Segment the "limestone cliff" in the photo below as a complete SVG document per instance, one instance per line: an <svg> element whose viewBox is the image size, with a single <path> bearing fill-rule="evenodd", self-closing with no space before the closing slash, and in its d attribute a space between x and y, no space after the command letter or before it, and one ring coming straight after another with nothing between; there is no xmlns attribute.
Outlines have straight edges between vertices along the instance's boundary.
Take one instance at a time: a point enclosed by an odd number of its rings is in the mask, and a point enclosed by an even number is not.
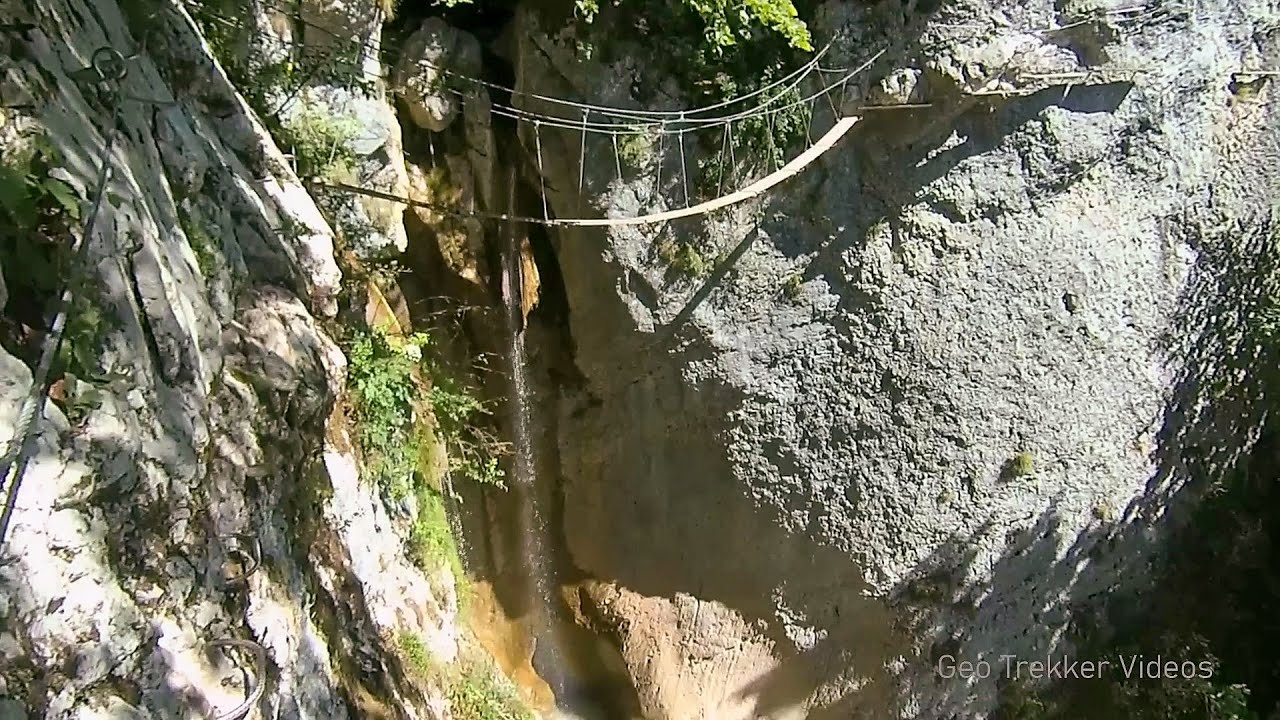
<svg viewBox="0 0 1280 720"><path fill-rule="evenodd" d="M1245 86L1232 73L1276 65L1275 4L1247 1L1123 7L1102 3L992 3L958 0L929 15L903 14L897 4L827 3L815 26L819 44L836 37L832 66L854 66L882 48L861 96L928 102L928 109L867 115L837 151L762 202L705 220L634 229L556 230L552 242L567 301L572 360L582 377L563 386L558 428L564 536L573 564L586 575L600 628L615 633L647 718L982 717L995 703L997 680L943 681L932 668L939 656L1031 655L1067 648L1109 593L1140 586L1188 481L1208 482L1251 444L1262 408L1227 376L1234 314L1261 290L1247 278L1260 247L1251 241L1277 190L1274 91L1264 80ZM583 61L570 39L529 10L514 19L509 50L523 107L542 110L532 93L626 106L661 44L606 30L610 61ZM537 164L532 133L521 136L527 166L557 215L632 215L682 202L674 142L665 149L666 177L655 194L654 162L620 177L605 140L588 139L582 196L577 132L543 129ZM672 264L663 243L692 246L711 266L700 278ZM666 83L671 108L682 106L677 83ZM820 102L815 127L832 121Z"/></svg>
<svg viewBox="0 0 1280 720"><path fill-rule="evenodd" d="M37 424L38 444L24 477L0 566L0 716L45 718L266 717L449 717L443 698L408 681L396 639L413 634L437 660L448 664L458 654L457 602L448 568L426 575L405 558L402 533L360 473L338 400L347 363L323 326L334 313L341 277L333 256L333 232L256 116L230 82L185 8L172 3L4 2L0 15L32 29L0 34L5 106L2 145L6 160L39 137L62 159L55 174L73 188L78 218L88 217L101 162L111 167L96 225L69 280L98 320L63 341L85 367L60 379ZM28 364L0 352L0 440L8 447L32 379ZM122 79L99 82L86 69L99 48L113 48L125 59ZM262 657L218 645L227 639L261 646ZM10 290L29 270L13 264L3 268ZM30 300L7 293L8 307Z"/></svg>

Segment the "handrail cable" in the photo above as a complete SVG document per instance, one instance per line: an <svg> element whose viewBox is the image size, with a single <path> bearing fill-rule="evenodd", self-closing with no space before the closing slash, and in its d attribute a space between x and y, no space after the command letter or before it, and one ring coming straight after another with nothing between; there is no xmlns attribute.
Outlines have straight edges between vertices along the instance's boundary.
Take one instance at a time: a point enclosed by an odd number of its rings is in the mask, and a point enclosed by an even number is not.
<svg viewBox="0 0 1280 720"><path fill-rule="evenodd" d="M636 110L604 105L591 104L527 92L463 74L421 59L414 61L420 66L503 92L570 107L578 110L587 109L601 114L645 120L689 116L729 106L752 98L789 81L798 75L810 73L817 67L820 60L832 47L833 42L829 42L808 61L785 76L749 93L701 107L682 110ZM362 58L371 44L356 37L344 36L326 27L300 17L296 9L276 4L268 0L262 0L263 5L291 16L305 26L313 28L338 40L360 45ZM402 41L397 50L404 50Z"/></svg>
<svg viewBox="0 0 1280 720"><path fill-rule="evenodd" d="M645 133L664 125L662 118L651 113L669 113L671 117L680 118L681 111L625 111L537 95L539 99L614 118L617 122L587 121L584 126L594 134L632 135ZM684 119L684 131L718 127L725 123L762 116L764 110L796 89L816 68L800 69L783 78L739 98L755 97L790 81L786 88L771 96L753 108L726 115L702 118ZM583 130L584 123L577 119L543 113L489 100L491 107L498 115L518 120L539 121L550 126L564 129ZM327 56L326 61L353 69L365 77L395 86L391 76L366 69L362 64ZM253 29L242 21L202 8L201 16L213 16L220 22L242 29ZM451 71L447 73L484 86L505 91L510 89ZM301 41L279 39L279 44L298 49L317 50ZM471 97L467 91L454 87L442 87L443 91L451 93L465 100ZM356 43L354 39L343 38L326 29L320 28L344 42ZM725 102L690 112L702 112L713 107L722 107L733 103ZM415 61L423 68L440 69L425 61ZM809 98L790 105L782 110L807 102ZM677 134L680 129L670 129L669 134ZM838 84L824 88L822 92L833 89ZM665 125L674 125L668 118ZM826 72L844 71L827 69Z"/></svg>
<svg viewBox="0 0 1280 720"><path fill-rule="evenodd" d="M121 108L118 95L119 84L127 75L124 57L112 47L99 47L92 55L90 67L78 72L85 73L91 71L104 95L108 97L113 107L103 149L91 208L80 235L73 238L70 251L74 259L71 276L58 299L57 308L32 378L32 383L19 414L15 433L0 465L0 490L7 489L3 512L0 516L0 549L3 548L27 465L35 449L36 429L48 395L53 362L61 345L73 296L74 276L83 269L88 257L87 249L105 196L106 185L112 173L111 155L119 134L118 124ZM8 480L11 467L14 471L12 481Z"/></svg>

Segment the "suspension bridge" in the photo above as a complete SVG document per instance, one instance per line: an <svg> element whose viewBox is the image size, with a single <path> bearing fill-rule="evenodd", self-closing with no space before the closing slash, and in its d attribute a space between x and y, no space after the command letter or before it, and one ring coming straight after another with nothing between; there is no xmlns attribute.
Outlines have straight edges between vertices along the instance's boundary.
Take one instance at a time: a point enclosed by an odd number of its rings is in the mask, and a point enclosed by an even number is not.
<svg viewBox="0 0 1280 720"><path fill-rule="evenodd" d="M703 106L678 109L644 109L597 104L502 85L423 59L404 61L402 49L382 47L380 38L341 34L309 20L275 0L260 0L266 10L282 13L305 30L321 33L329 43L278 104L277 115L291 104L323 64L346 66L351 73L380 82L397 95L406 66L439 78L434 91L458 103L481 102L488 113L515 121L522 149L536 166L541 200L541 215L521 215L484 208L451 206L321 177L303 178L304 183L316 190L360 195L431 210L443 216L456 216L565 227L599 227L647 225L711 213L758 197L805 170L836 146L868 112L925 110L934 104L909 98L889 103L868 103L868 71L889 49L881 49L856 66L829 66L824 63L833 48L829 43L796 69L753 90ZM644 207L630 215L619 215L616 207L607 207L608 216L552 214L543 137L559 134L562 148L577 148L576 168L578 208L587 188L589 157L599 170L612 153L613 176L604 180L652 187ZM1049 86L1071 87L1132 78L1146 68L1088 68L1061 73L1017 74L1014 59L992 73L990 81L1016 79L1017 83L973 89L968 95L1009 97L1029 94ZM1029 30L1029 34L1043 38L1095 20L1137 24L1161 20L1169 11L1143 4L1106 11L1059 26ZM648 157L636 168L627 167L620 144L646 147ZM377 72L371 60L378 55L401 58L397 74ZM316 52L315 46L289 39L274 38L276 46L300 53ZM203 19L242 29L244 20L201 10ZM778 131L784 120L794 123L798 117L803 124L803 138ZM753 125L758 134L753 144L741 142L739 130ZM830 124L815 135L815 118Z"/></svg>
<svg viewBox="0 0 1280 720"><path fill-rule="evenodd" d="M513 214L482 209L454 207L318 177L303 179L313 189L360 195L429 209L440 214L556 226L592 227L653 224L713 212L759 196L802 171L836 146L868 111L930 107L928 103L848 105L851 85L888 51L882 49L854 67L834 67L823 64L832 49L829 43L799 67L750 91L702 106L679 109L643 109L590 103L502 85L422 59L399 63L442 79L434 90L456 103L483 102L488 113L517 122L517 134L538 171L542 216ZM552 215L544 140L551 132L575 138L563 144L576 146L577 191L580 197L586 186L588 159L612 156L613 178L624 183L638 179L623 160L625 145L643 146L648 157L636 171L652 174L651 209L631 216L579 217ZM275 116L289 107L322 66L344 66L351 74L383 83L394 95L403 82L403 73L377 72L368 61L375 55L400 56L400 49L381 47L379 38L343 35L300 16L297 10L263 0L264 9L288 14L289 19L326 37L330 45L320 50L293 39L273 39L274 46L298 53L319 53L278 104ZM234 29L244 29L244 20L201 9L200 18ZM803 123L803 148L795 137L780 147L781 123ZM753 146L740 138L739 129L753 125L758 134ZM820 116L831 124L821 131L814 126L820 102L830 111ZM780 158L788 150L798 151L786 162ZM689 161L695 153L702 162Z"/></svg>

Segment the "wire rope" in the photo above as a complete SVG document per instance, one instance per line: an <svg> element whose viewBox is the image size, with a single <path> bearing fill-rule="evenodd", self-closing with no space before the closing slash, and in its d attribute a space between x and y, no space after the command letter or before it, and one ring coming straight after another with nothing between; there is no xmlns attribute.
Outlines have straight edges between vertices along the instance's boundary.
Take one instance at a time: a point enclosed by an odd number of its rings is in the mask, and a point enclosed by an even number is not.
<svg viewBox="0 0 1280 720"><path fill-rule="evenodd" d="M4 546L26 468L35 449L36 430L49 390L49 379L54 359L61 345L74 292L74 282L68 281L58 299L57 308L33 375L31 388L21 408L15 434L0 466L0 489L8 488L3 511L0 515L0 549ZM80 235L73 238L71 253L75 259L72 268L73 278L86 264L89 241L99 216L107 184L112 172L110 158L119 134L118 121L121 109L117 85L127 74L123 56L112 48L103 46L93 53L90 67L111 95L113 110L100 161L92 205ZM14 471L12 481L8 480L11 467Z"/></svg>

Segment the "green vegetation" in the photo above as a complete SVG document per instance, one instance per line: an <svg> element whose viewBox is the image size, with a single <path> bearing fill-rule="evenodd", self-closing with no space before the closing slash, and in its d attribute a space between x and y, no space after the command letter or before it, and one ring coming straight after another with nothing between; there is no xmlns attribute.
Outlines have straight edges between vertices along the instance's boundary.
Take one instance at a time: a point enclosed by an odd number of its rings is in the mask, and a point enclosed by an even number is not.
<svg viewBox="0 0 1280 720"><path fill-rule="evenodd" d="M423 482L416 487L417 514L408 538L408 555L411 561L421 569L429 571L446 564L453 574L457 584L460 600L466 596L463 584L466 575L452 534L442 493Z"/></svg>
<svg viewBox="0 0 1280 720"><path fill-rule="evenodd" d="M74 294L68 311L65 329L54 370L55 376L69 373L81 379L93 379L99 376L99 357L109 329L107 320L102 311L100 295L86 284L82 284Z"/></svg>
<svg viewBox="0 0 1280 720"><path fill-rule="evenodd" d="M363 455L366 478L377 485L388 503L399 503L412 494L418 509L408 537L407 555L424 571L447 565L458 582L460 601L466 601L465 575L452 533L442 490L433 474L433 457L442 442L448 458L446 471L453 477L505 488L498 456L506 449L479 425L488 411L474 395L435 366L426 355L430 340L424 332L398 339L378 329L355 332L347 344L356 438Z"/></svg>
<svg viewBox="0 0 1280 720"><path fill-rule="evenodd" d="M443 372L435 371L433 375L429 399L448 452L449 471L470 481L505 489L505 473L500 466L499 456L507 453L506 447L493 436L482 428L482 418L491 412L468 391Z"/></svg>
<svg viewBox="0 0 1280 720"><path fill-rule="evenodd" d="M448 699L451 716L456 720L533 720L534 716L520 699L514 686L493 667L491 661L481 659L477 653L464 651L464 657L454 664L444 664L437 660L419 637L412 634L400 634L395 639L397 652L408 673L417 681L438 686Z"/></svg>
<svg viewBox="0 0 1280 720"><path fill-rule="evenodd" d="M452 717L456 720L532 720L533 716L525 707L511 683L501 676L491 664L474 657L462 659L457 664L447 665L438 661L418 636L411 633L402 633L395 638L397 652L409 675L418 681L439 686L444 691L449 703Z"/></svg>
<svg viewBox="0 0 1280 720"><path fill-rule="evenodd" d="M419 394L415 371L427 338L419 335L406 340L394 339L380 331L358 332L348 348L349 378L356 410L356 432L359 445L364 454L366 472L390 500L400 501L412 490L412 478L421 448L420 433L415 426L415 405Z"/></svg>
<svg viewBox="0 0 1280 720"><path fill-rule="evenodd" d="M353 172L356 158L350 144L359 131L353 119L334 116L313 107L304 107L284 121L278 136L282 148L293 153L299 177L319 177L332 181L341 181Z"/></svg>
<svg viewBox="0 0 1280 720"><path fill-rule="evenodd" d="M10 297L6 313L11 320L33 327L42 327L65 282L71 285L73 299L68 311L65 331L53 371L55 378L69 372L81 378L97 376L98 359L108 327L97 288L85 280L84 268L75 268L69 241L81 219L80 199L70 185L52 176L53 171L62 165L62 158L46 135L28 135L0 150L0 265L6 272L5 278ZM16 346L13 351L23 354Z"/></svg>
<svg viewBox="0 0 1280 720"><path fill-rule="evenodd" d="M639 168L646 164L654 154L655 138L654 134L638 128L636 131L618 136L617 149L620 161L628 167L633 168Z"/></svg>
<svg viewBox="0 0 1280 720"><path fill-rule="evenodd" d="M695 247L686 243L681 243L668 239L664 239L659 241L656 247L659 258L668 265L685 275L691 277L698 278L708 276L714 267L714 263L710 261Z"/></svg>
<svg viewBox="0 0 1280 720"><path fill-rule="evenodd" d="M512 685L492 668L475 663L464 664L464 670L448 687L448 697L453 718L457 720L533 720L533 715L524 706Z"/></svg>
<svg viewBox="0 0 1280 720"><path fill-rule="evenodd" d="M651 16L675 16L684 21L683 25L695 25L700 32L700 46L704 52L717 56L766 34L773 34L794 49L812 51L812 41L807 25L801 20L792 0L646 0L642 2L630 1L628 6ZM575 0L575 14L582 22L592 23L600 12L599 0ZM456 5L460 0L444 0L445 5Z"/></svg>
<svg viewBox="0 0 1280 720"><path fill-rule="evenodd" d="M79 198L68 184L49 175L50 171L60 165L61 157L48 138L42 135L28 137L28 141L18 152L6 152L0 160L0 210L4 212L6 222L13 228L30 232L44 230L60 231L66 228L70 222L80 219Z"/></svg>
<svg viewBox="0 0 1280 720"><path fill-rule="evenodd" d="M401 659L410 673L420 679L427 680L439 678L442 671L441 667L418 635L411 633L403 633L396 636L396 647Z"/></svg>
<svg viewBox="0 0 1280 720"><path fill-rule="evenodd" d="M198 267L205 278L210 278L215 274L218 266L217 250L218 242L197 222L185 211L179 208L179 223L196 258Z"/></svg>
<svg viewBox="0 0 1280 720"><path fill-rule="evenodd" d="M799 298L802 287L803 279L801 273L793 273L784 280L782 288L785 296L789 299L794 301Z"/></svg>
<svg viewBox="0 0 1280 720"><path fill-rule="evenodd" d="M1018 478L1032 475L1035 471L1034 457L1029 451L1020 451L1009 460L1005 468L1005 474L1010 478Z"/></svg>

